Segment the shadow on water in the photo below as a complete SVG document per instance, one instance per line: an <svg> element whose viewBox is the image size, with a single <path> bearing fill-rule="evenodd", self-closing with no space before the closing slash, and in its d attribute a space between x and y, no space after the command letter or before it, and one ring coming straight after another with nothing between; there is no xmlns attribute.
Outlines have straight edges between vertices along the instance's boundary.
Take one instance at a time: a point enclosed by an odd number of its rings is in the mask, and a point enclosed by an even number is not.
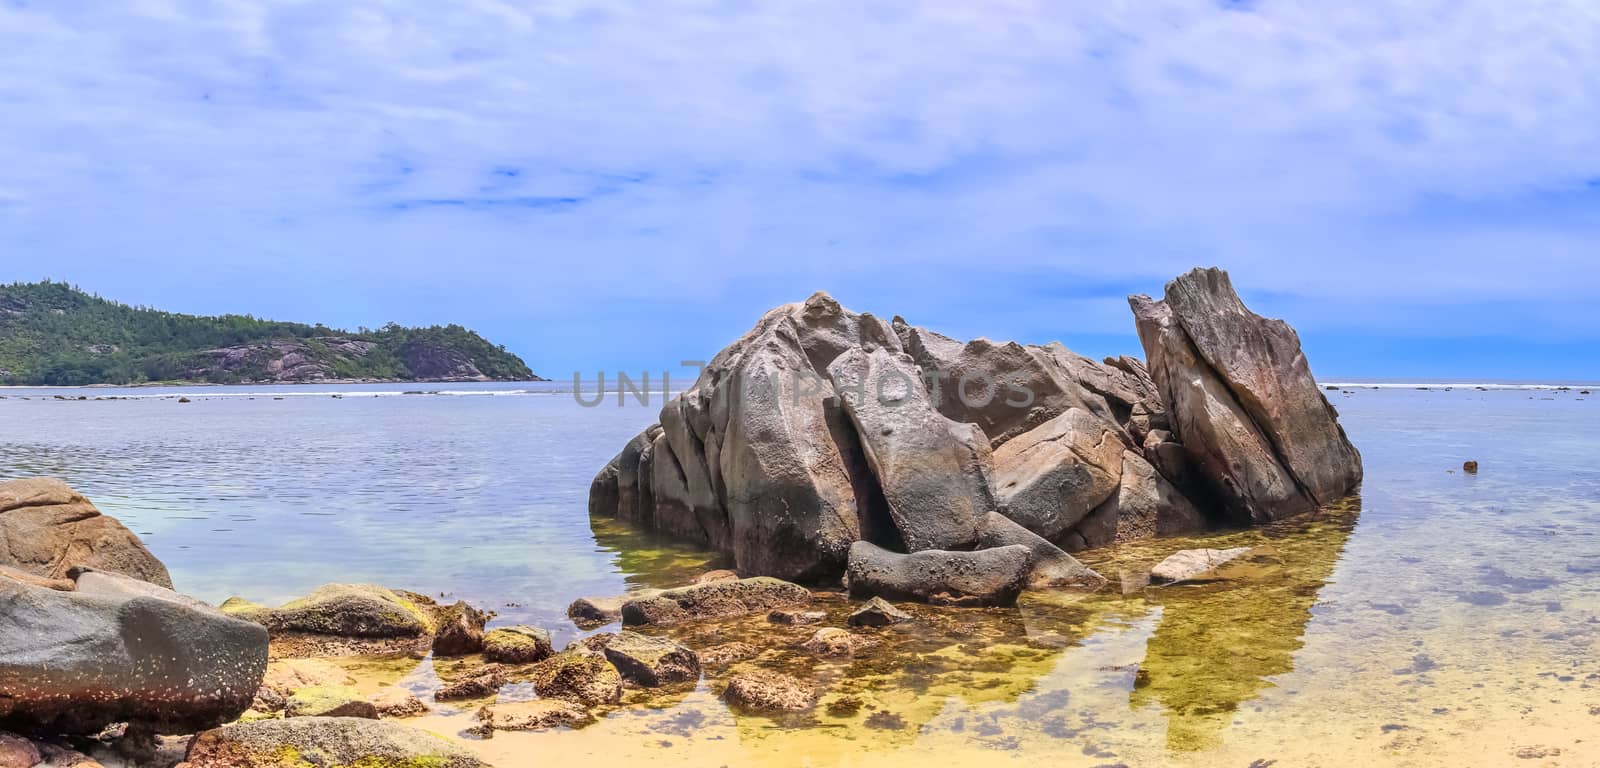
<svg viewBox="0 0 1600 768"><path fill-rule="evenodd" d="M1255 547L1249 556L1223 569L1226 581L1142 589L1142 599L1159 612L1159 622L1149 638L1128 699L1132 709L1160 705L1168 721L1167 748L1184 753L1215 747L1239 708L1274 685L1272 678L1292 671L1319 594L1332 575L1359 516L1359 499L1353 498L1325 511L1258 529L1211 536L1200 540L1167 539L1115 553L1098 567L1113 571L1133 569L1144 574L1161 553L1189 547Z"/></svg>

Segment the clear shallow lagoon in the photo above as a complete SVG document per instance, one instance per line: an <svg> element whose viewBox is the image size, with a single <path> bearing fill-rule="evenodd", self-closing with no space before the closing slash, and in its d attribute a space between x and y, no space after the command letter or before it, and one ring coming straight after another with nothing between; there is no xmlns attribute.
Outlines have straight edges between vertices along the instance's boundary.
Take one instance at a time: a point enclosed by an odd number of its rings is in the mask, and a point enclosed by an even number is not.
<svg viewBox="0 0 1600 768"><path fill-rule="evenodd" d="M914 763L1022 765L1597 765L1600 750L1600 398L1569 391L1436 385L1329 392L1365 461L1367 478L1359 504L1271 527L1102 550L1085 558L1115 581L1187 546L1267 545L1283 560L1242 582L1078 597L1033 594L1014 610L937 611L853 661L820 661L787 646L810 632L772 629L758 618L679 631L694 646L747 637L768 650L756 663L809 676L827 691L815 715L784 721L733 715L713 696L712 686L636 702L582 731L502 735L474 744L502 768L571 759L643 760L672 765L894 765ZM561 384L0 390L0 477L59 475L142 535L182 590L216 602L232 594L273 603L329 581L364 581L460 597L500 612L498 623L531 622L555 630L558 645L576 635L563 610L574 597L680 583L715 563L706 553L655 543L625 529L592 529L585 506L589 479L627 439L654 418L655 407L580 407ZM399 680L420 690L449 666L412 662L368 674L369 684ZM470 712L445 709L419 723L452 734L470 725ZM1475 477L1459 471L1466 458L1482 463ZM398 394L408 388L458 394Z"/></svg>

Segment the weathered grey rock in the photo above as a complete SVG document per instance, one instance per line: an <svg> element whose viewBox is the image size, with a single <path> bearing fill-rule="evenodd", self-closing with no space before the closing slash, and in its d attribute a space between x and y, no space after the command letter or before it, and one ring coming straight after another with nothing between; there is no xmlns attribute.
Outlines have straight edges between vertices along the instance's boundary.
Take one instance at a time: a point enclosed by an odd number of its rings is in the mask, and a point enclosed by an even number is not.
<svg viewBox="0 0 1600 768"><path fill-rule="evenodd" d="M432 650L436 656L448 657L465 655L481 651L483 647L484 629L488 615L463 601L458 601L452 605L435 607L432 611L435 628Z"/></svg>
<svg viewBox="0 0 1600 768"><path fill-rule="evenodd" d="M581 648L569 648L535 665L530 675L535 691L542 697L572 701L588 706L618 703L622 693L622 677L604 655Z"/></svg>
<svg viewBox="0 0 1600 768"><path fill-rule="evenodd" d="M623 678L645 687L654 687L671 684L697 681L701 673L701 664L694 651L668 639L624 631L607 643L603 652L605 657Z"/></svg>
<svg viewBox="0 0 1600 768"><path fill-rule="evenodd" d="M1124 455L1119 490L1072 531L1064 541L1065 548L1073 551L1114 544L1199 531L1205 527L1206 521L1197 507L1149 463L1130 450Z"/></svg>
<svg viewBox="0 0 1600 768"><path fill-rule="evenodd" d="M1166 402L1174 433L1186 449L1200 475L1237 520L1263 522L1307 511L1353 492L1362 477L1361 459L1338 425L1336 412L1317 388L1294 331L1282 321L1261 318L1243 306L1224 271L1196 269L1168 283L1164 302L1138 296L1130 298L1152 375Z"/></svg>
<svg viewBox="0 0 1600 768"><path fill-rule="evenodd" d="M756 577L737 581L695 585L665 591L653 597L631 600L623 605L622 614L624 625L664 625L699 619L728 617L768 611L777 608L801 607L810 604L811 592L803 587L770 577Z"/></svg>
<svg viewBox="0 0 1600 768"><path fill-rule="evenodd" d="M989 481L990 450L986 436L975 425L955 422L938 412L921 378L922 373L908 356L880 349L850 349L829 365L829 376L856 431L902 541L910 551L971 548L975 544L984 515L997 507Z"/></svg>
<svg viewBox="0 0 1600 768"><path fill-rule="evenodd" d="M913 616L883 599L875 596L849 615L846 622L851 626L880 627L897 624L912 620Z"/></svg>
<svg viewBox="0 0 1600 768"><path fill-rule="evenodd" d="M495 695L508 681L506 670L498 664L491 664L474 670L464 677L446 682L435 691L434 698L438 701L453 701L484 698Z"/></svg>
<svg viewBox="0 0 1600 768"><path fill-rule="evenodd" d="M286 717L353 717L376 719L379 714L375 705L353 687L342 685L305 687L297 690L286 698L284 712Z"/></svg>
<svg viewBox="0 0 1600 768"><path fill-rule="evenodd" d="M818 696L817 691L811 683L780 673L764 670L754 670L733 676L721 696L725 701L736 708L755 713L795 712L805 711L814 707Z"/></svg>
<svg viewBox="0 0 1600 768"><path fill-rule="evenodd" d="M1055 545L999 513L990 513L985 519L985 524L978 543L980 549L1020 545L1028 548L1032 558L1027 584L1028 588L1041 589L1072 588L1093 591L1105 586L1106 579Z"/></svg>
<svg viewBox="0 0 1600 768"><path fill-rule="evenodd" d="M1114 426L1079 408L1070 408L1058 416L1014 438L997 448L994 454L994 481L1002 513L1047 540L1056 540L1114 493L1120 476L1124 445Z"/></svg>
<svg viewBox="0 0 1600 768"><path fill-rule="evenodd" d="M583 707L575 703L556 699L543 699L534 701L498 703L480 709L477 715L479 722L491 730L506 731L520 731L543 730L555 727L580 727L593 722L595 718Z"/></svg>
<svg viewBox="0 0 1600 768"><path fill-rule="evenodd" d="M232 598L223 604L222 611L263 625L275 635L281 632L302 632L333 636L379 638L412 637L432 634L434 626L427 606L418 604L401 596L394 591L380 586L356 584L328 584L318 588L306 597L289 602L278 608L262 610L260 606Z"/></svg>
<svg viewBox="0 0 1600 768"><path fill-rule="evenodd" d="M1034 557L1027 546L1016 545L969 552L929 550L908 554L894 553L867 542L858 542L852 546L846 579L851 595L860 598L878 596L890 599L913 600L943 605L981 606L1011 606L1026 585Z"/></svg>
<svg viewBox="0 0 1600 768"><path fill-rule="evenodd" d="M297 763L329 768L372 768L376 766L427 766L431 768L488 768L487 764L464 748L432 733L391 722L360 718L306 717L233 724L201 733L191 742L186 759L187 768L284 768L286 754L294 755Z"/></svg>
<svg viewBox="0 0 1600 768"><path fill-rule="evenodd" d="M497 628L489 632L484 636L482 644L484 656L490 661L511 664L518 664L536 662L548 658L554 653L550 634L544 629L523 625Z"/></svg>
<svg viewBox="0 0 1600 768"><path fill-rule="evenodd" d="M1337 421L1337 414L1315 382L1296 332L1283 320L1262 318L1245 307L1224 270L1196 269L1177 278L1167 285L1166 301L1201 357L1228 387L1250 418L1268 439L1276 457L1308 497L1317 504L1328 504L1349 494L1362 481L1362 460Z"/></svg>
<svg viewBox="0 0 1600 768"><path fill-rule="evenodd" d="M95 733L109 723L132 722L147 730L163 733L190 733L233 719L249 707L261 681L267 663L267 634L259 625L234 619L195 601L151 584L136 582L149 592L127 590L118 579L91 577L88 592L63 592L0 578L0 727L61 734Z"/></svg>
<svg viewBox="0 0 1600 768"><path fill-rule="evenodd" d="M48 579L66 579L70 570L79 566L123 574L170 589L173 583L164 565L148 551L135 535L114 518L101 514L89 500L59 480L51 478L30 478L0 482L0 565L15 568Z"/></svg>
<svg viewBox="0 0 1600 768"><path fill-rule="evenodd" d="M1251 550L1247 547L1221 550L1215 549L1196 549L1179 551L1169 556L1151 570L1150 579L1151 584L1169 584L1181 582L1202 580L1221 566L1246 554Z"/></svg>
<svg viewBox="0 0 1600 768"><path fill-rule="evenodd" d="M659 595L662 590L648 589L629 594L603 597L582 597L570 604L566 614L581 628L588 629L622 621L622 606L631 600L646 599Z"/></svg>

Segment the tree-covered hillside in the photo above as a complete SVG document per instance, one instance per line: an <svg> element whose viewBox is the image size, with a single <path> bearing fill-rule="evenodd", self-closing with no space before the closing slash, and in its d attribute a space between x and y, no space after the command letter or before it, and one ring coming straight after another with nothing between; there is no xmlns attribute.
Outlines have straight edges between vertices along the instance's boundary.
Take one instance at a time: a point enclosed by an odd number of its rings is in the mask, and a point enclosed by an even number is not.
<svg viewBox="0 0 1600 768"><path fill-rule="evenodd" d="M381 329L347 332L316 325L262 320L247 315L195 316L127 306L83 292L65 283L47 282L0 285L0 384L43 385L124 384L160 381L201 381L217 383L311 381L339 379L432 380L531 380L537 378L520 358L459 325L409 328L390 323Z"/></svg>

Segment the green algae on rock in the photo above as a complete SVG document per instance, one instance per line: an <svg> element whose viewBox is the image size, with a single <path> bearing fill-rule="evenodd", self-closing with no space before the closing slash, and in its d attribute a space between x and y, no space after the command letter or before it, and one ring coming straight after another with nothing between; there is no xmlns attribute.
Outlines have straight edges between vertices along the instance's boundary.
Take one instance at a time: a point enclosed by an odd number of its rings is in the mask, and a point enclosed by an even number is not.
<svg viewBox="0 0 1600 768"><path fill-rule="evenodd" d="M553 655L552 641L549 632L541 628L524 625L497 628L484 635L482 642L482 648L485 658L492 662L515 664L538 662Z"/></svg>
<svg viewBox="0 0 1600 768"><path fill-rule="evenodd" d="M340 717L304 717L228 725L196 735L190 746L185 763L194 768L488 768L487 764L468 750L435 734L385 721Z"/></svg>

